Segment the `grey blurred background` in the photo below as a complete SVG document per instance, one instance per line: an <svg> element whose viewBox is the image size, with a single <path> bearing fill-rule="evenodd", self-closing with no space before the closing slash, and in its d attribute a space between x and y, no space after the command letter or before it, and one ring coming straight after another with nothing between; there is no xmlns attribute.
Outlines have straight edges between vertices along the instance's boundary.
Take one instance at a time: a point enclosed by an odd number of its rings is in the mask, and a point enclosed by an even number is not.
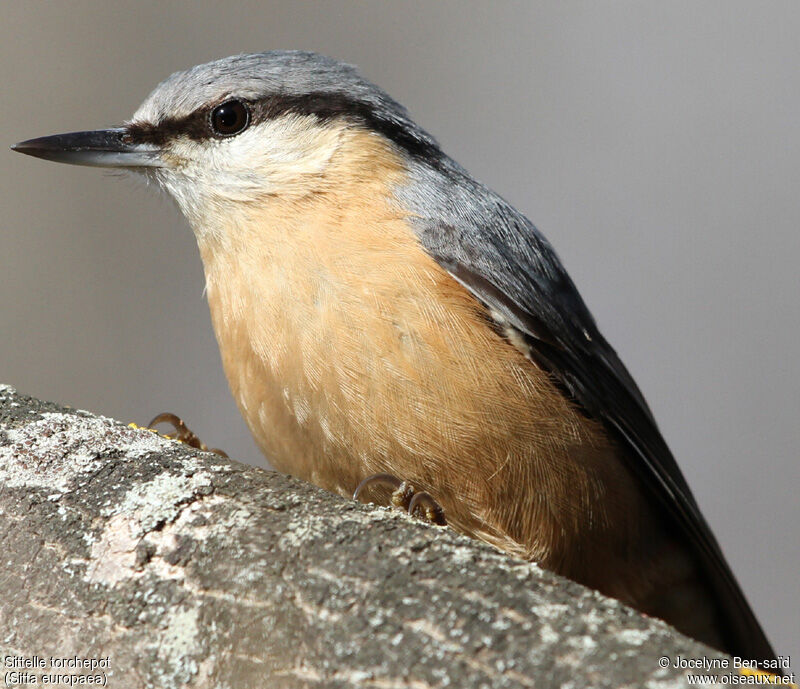
<svg viewBox="0 0 800 689"><path fill-rule="evenodd" d="M233 53L280 48L309 48L358 64L365 75L385 88L469 170L525 212L553 242L605 333L639 382L737 576L780 654L800 653L798 618L800 389L800 236L800 6L795 2L465 2L257 2L226 4L211 1L110 3L106 0L14 3L2 0L0 17L1 115L3 146L34 136L121 123L159 81L177 69ZM0 380L35 395L142 424L164 409L178 413L208 442L247 462L263 464L228 392L202 292L204 277L192 234L172 204L142 186L90 169L59 166L6 151L0 151L3 222L0 238Z"/></svg>

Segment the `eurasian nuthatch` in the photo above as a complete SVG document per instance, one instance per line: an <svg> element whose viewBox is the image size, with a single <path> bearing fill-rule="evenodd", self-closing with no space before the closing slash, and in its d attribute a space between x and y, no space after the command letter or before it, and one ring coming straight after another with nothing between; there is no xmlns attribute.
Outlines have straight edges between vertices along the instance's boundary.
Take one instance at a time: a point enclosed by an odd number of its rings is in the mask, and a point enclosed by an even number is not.
<svg viewBox="0 0 800 689"><path fill-rule="evenodd" d="M611 346L607 343L550 245L529 220L449 158L396 101L345 64L308 52L269 52L222 59L175 74L158 86L124 127L33 139L14 146L18 152L67 163L124 168L143 173L171 194L193 227L202 257L212 319L232 393L259 446L275 467L347 496L365 477L382 472L401 478L439 501L452 527L616 597L713 646L753 660L775 655L735 580L637 386Z"/></svg>

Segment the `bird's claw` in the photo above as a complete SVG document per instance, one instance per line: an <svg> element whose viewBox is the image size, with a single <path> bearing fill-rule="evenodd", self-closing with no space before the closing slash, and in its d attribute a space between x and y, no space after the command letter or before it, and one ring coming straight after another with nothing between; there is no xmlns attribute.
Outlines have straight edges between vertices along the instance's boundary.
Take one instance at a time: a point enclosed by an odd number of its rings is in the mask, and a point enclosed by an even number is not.
<svg viewBox="0 0 800 689"><path fill-rule="evenodd" d="M423 518L432 523L443 526L447 524L443 509L429 493L424 491L417 492L407 481L403 481L388 473L379 473L367 477L360 482L353 494L353 499L358 501L361 494L368 487L381 484L389 486L392 490L390 501L392 505L403 510L412 515L421 509Z"/></svg>
<svg viewBox="0 0 800 689"><path fill-rule="evenodd" d="M408 513L413 515L416 509L420 508L425 519L434 524L446 527L447 523L443 509L439 503L427 492L421 491L414 494L408 507Z"/></svg>
<svg viewBox="0 0 800 689"><path fill-rule="evenodd" d="M226 458L229 456L224 451L218 448L208 448L191 429L188 428L183 420L175 414L169 413L161 413L152 419L146 427L152 430L155 430L154 426L163 423L171 424L175 431L163 434L165 437L176 440L189 446L200 450L215 453Z"/></svg>

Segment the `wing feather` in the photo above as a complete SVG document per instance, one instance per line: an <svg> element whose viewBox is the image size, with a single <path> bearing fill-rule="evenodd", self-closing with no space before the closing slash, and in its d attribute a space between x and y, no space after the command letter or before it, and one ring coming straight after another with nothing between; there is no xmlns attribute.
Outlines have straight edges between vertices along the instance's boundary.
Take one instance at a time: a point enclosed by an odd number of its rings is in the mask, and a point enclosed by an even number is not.
<svg viewBox="0 0 800 689"><path fill-rule="evenodd" d="M734 577L673 456L661 434L642 393L612 347L607 343L553 249L532 223L495 194L475 181L449 159L437 169L419 167L411 177L417 182L404 191L403 204L415 211L412 222L425 249L454 277L488 308L499 314L525 338L535 361L552 373L572 398L591 416L602 421L627 450L625 457L632 469L693 546L730 627L734 654L764 660L776 657Z"/></svg>

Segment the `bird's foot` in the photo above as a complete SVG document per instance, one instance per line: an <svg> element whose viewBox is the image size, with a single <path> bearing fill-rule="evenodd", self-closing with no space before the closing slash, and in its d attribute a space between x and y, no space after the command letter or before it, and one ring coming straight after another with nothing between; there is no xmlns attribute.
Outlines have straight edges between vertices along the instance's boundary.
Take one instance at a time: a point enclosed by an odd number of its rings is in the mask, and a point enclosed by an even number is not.
<svg viewBox="0 0 800 689"><path fill-rule="evenodd" d="M199 438L195 433L188 428L183 420L175 414L169 413L161 413L151 420L146 427L151 430L157 430L153 427L163 423L173 425L174 431L163 434L165 437L176 440L189 446L200 450L214 453L227 458L229 456L223 450L216 448L208 448Z"/></svg>
<svg viewBox="0 0 800 689"><path fill-rule="evenodd" d="M403 510L412 515L419 511L424 519L434 524L446 526L447 524L443 509L438 503L428 492L415 490L411 484L387 473L379 473L370 476L361 481L353 494L353 499L358 501L361 494L369 487L377 485L388 486L392 491L390 501L392 505Z"/></svg>

